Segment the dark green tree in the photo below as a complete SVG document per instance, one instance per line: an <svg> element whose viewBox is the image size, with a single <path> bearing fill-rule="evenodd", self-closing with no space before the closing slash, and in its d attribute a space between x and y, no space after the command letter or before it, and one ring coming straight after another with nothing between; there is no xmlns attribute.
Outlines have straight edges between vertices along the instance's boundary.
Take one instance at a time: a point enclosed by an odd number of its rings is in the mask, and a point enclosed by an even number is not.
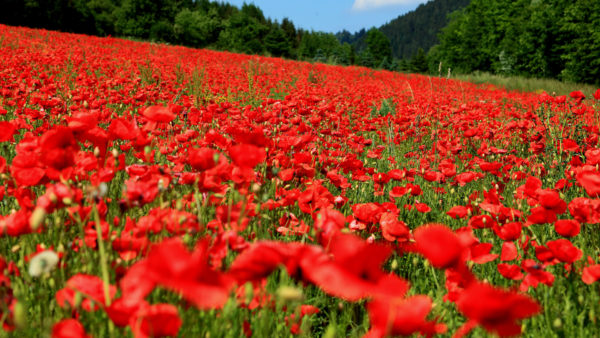
<svg viewBox="0 0 600 338"><path fill-rule="evenodd" d="M357 63L359 65L366 67L374 68L376 66L375 59L369 49L364 50L358 54Z"/></svg>
<svg viewBox="0 0 600 338"><path fill-rule="evenodd" d="M263 43L266 35L269 31L269 27L261 11L256 6L245 4L239 12L233 14L225 24L224 28L219 35L217 46L223 49L250 54L261 54L265 51Z"/></svg>
<svg viewBox="0 0 600 338"><path fill-rule="evenodd" d="M144 38L149 38L151 33L152 27L157 23L161 21L172 23L177 12L177 2L174 0L122 0L122 4L114 11L115 19L115 30L117 34L124 36L130 36ZM156 31L162 31L165 27L163 23L161 26L154 29Z"/></svg>
<svg viewBox="0 0 600 338"><path fill-rule="evenodd" d="M115 29L114 25L115 21L114 13L117 7L114 1L110 0L91 0L86 3L93 17L97 34L103 36L107 35L111 35L115 33Z"/></svg>
<svg viewBox="0 0 600 338"><path fill-rule="evenodd" d="M410 62L410 66L411 70L417 73L427 73L429 69L429 67L427 57L423 49L419 48L417 52Z"/></svg>
<svg viewBox="0 0 600 338"><path fill-rule="evenodd" d="M291 54L291 46L288 37L283 29L275 27L269 31L265 37L264 42L265 48L271 55L276 56L282 56L289 57Z"/></svg>
<svg viewBox="0 0 600 338"><path fill-rule="evenodd" d="M215 9L210 9L208 13L203 13L197 10L192 10L185 8L177 14L174 21L174 32L177 42L194 47L202 47L215 42L221 29L220 20Z"/></svg>
<svg viewBox="0 0 600 338"><path fill-rule="evenodd" d="M571 43L565 44L562 58L565 62L565 67L561 75L565 79L571 81L582 82L600 85L600 2L593 0L580 0L572 2L567 8L564 17L562 21L561 32L571 39Z"/></svg>
<svg viewBox="0 0 600 338"><path fill-rule="evenodd" d="M373 59L373 64L376 66L381 65L384 59L391 60L392 58L391 46L389 40L381 31L376 28L371 28L367 33L366 39L367 49L370 53Z"/></svg>

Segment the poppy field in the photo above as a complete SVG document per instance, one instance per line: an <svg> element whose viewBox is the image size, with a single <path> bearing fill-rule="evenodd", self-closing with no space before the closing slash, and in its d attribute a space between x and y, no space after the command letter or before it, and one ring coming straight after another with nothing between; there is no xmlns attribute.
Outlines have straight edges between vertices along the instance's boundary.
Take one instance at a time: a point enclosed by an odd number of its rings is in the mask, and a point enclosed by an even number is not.
<svg viewBox="0 0 600 338"><path fill-rule="evenodd" d="M291 337L484 336L591 337L600 335L600 169L600 89L590 98L577 91L567 96L516 92L443 78L327 65L5 26L0 25L0 330L7 336L63 337Z"/></svg>

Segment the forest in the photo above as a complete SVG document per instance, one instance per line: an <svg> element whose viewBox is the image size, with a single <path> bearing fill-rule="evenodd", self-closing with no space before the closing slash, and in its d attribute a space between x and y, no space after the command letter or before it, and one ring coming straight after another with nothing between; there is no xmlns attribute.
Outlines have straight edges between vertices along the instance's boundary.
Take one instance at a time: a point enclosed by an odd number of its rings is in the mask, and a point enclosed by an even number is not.
<svg viewBox="0 0 600 338"><path fill-rule="evenodd" d="M440 44L430 50L428 56L431 60L442 61L446 66L462 73L482 71L505 75L517 75L527 77L554 78L566 81L600 85L600 5L600 0L575 0L571 1L557 0L493 0L472 0L467 7L453 14L449 24L440 33Z"/></svg>

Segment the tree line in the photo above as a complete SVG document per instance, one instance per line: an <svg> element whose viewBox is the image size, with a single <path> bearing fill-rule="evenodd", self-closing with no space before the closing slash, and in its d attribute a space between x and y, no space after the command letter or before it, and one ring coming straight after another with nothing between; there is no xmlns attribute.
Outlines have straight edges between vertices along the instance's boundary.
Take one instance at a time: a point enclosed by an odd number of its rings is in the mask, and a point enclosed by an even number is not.
<svg viewBox="0 0 600 338"><path fill-rule="evenodd" d="M600 85L600 0L472 0L468 6L452 15L450 22L442 31L439 37L440 43L429 51L428 56L432 63L442 61L445 66L462 73L470 73L477 70L506 75L516 75L541 78L556 78L562 80Z"/></svg>

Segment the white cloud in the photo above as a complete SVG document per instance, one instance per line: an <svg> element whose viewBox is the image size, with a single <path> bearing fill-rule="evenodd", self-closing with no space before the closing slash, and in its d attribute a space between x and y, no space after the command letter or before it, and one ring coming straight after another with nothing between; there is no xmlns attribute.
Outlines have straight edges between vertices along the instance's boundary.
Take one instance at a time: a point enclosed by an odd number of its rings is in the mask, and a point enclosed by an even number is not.
<svg viewBox="0 0 600 338"><path fill-rule="evenodd" d="M402 5L407 6L412 5L416 5L427 2L429 0L355 0L352 9L358 11L373 9L386 6L395 5Z"/></svg>

